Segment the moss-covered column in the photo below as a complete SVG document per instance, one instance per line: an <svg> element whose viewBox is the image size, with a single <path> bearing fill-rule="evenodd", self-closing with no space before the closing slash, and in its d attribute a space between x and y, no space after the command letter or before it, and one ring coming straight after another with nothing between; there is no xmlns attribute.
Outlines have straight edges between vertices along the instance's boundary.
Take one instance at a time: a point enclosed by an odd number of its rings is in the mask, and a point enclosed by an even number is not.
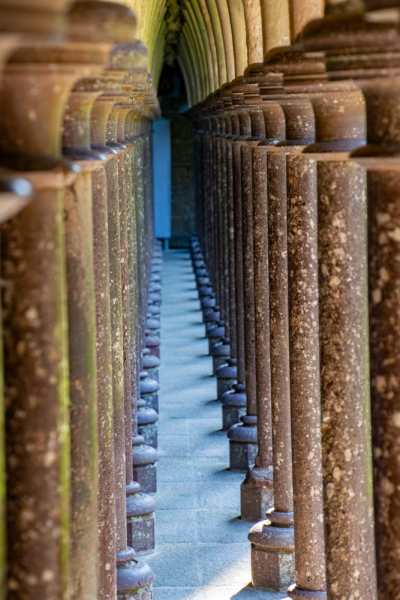
<svg viewBox="0 0 400 600"><path fill-rule="evenodd" d="M98 403L99 455L99 515L98 519L99 535L99 583L100 597L105 600L112 595L116 596L116 517L114 443L114 398L123 397L122 318L120 295L119 225L118 164L116 152L106 146L105 132L108 115L114 103L102 95L95 103L91 112L91 134L93 147L102 152L107 159L104 167L93 172L93 195L95 203L104 209L94 211L94 241L96 249L95 255L99 260L95 262L97 337ZM102 206L105 199L107 206Z"/></svg>
<svg viewBox="0 0 400 600"><path fill-rule="evenodd" d="M98 374L97 355L101 342L97 345L97 314L96 297L101 293L95 276L101 277L104 260L108 258L108 249L97 242L108 238L105 188L93 191L92 172L97 169L105 173L104 166L105 158L90 149L90 117L92 106L101 91L91 91L91 80L82 80L75 87L68 100L64 115L62 144L64 155L77 162L81 169L81 173L72 187L67 190L65 196L65 218L69 337L71 458L71 526L70 530L71 558L71 598L98 598L98 414ZM108 60L109 46L88 45L86 50L88 63L93 63L92 75L96 75L95 61L99 62L98 71ZM107 386L108 381L102 381L101 356L99 377L102 385ZM100 230L106 225L105 233Z"/></svg>
<svg viewBox="0 0 400 600"><path fill-rule="evenodd" d="M4 284L3 306L4 314L7 471L8 487L7 498L8 528L9 596L15 598L25 595L34 598L66 598L68 594L69 512L69 413L68 348L64 228L63 221L64 190L76 177L72 168L54 158L60 153L62 115L70 88L80 75L79 61L72 67L68 63L74 56L74 48L66 46L42 48L38 45L14 52L4 72L0 101L2 115L1 128L1 144L4 162L25 171L34 189L33 202L15 218L2 227L2 276ZM62 49L63 61L55 60ZM41 232L40 244L36 235Z"/></svg>

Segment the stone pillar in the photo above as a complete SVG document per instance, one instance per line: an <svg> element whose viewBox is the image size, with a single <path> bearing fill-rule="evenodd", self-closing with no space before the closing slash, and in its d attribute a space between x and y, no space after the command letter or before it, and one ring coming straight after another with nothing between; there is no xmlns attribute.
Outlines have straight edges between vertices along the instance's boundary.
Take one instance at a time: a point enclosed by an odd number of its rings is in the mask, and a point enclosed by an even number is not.
<svg viewBox="0 0 400 600"><path fill-rule="evenodd" d="M75 181L77 168L54 157L60 153L61 143L60 135L63 110L70 88L80 75L79 63L73 69L68 63L73 53L70 47L63 45L64 61L57 64L54 58L59 49L49 46L45 50L38 46L15 51L4 71L0 96L3 163L24 171L34 190L33 202L17 216L2 227L2 278L5 291L3 300L4 316L7 475L8 491L7 504L9 576L8 585L10 597L19 598L22 591L32 597L46 597L63 598L68 589L69 498L69 400L66 283L63 214L64 189ZM41 244L37 243L37 231L42 231Z"/></svg>
<svg viewBox="0 0 400 600"><path fill-rule="evenodd" d="M241 417L241 424L232 426L228 433L230 441L230 469L246 470L254 464L257 451L256 405L254 331L253 231L252 198L252 166L248 156L241 150L247 146L244 142L238 141L233 148L234 170L234 183L236 191L235 204L235 236L238 256L235 255L237 298L236 296L237 318L238 386L235 391L242 394L245 390L247 400L246 409L246 415ZM251 138L251 121L247 112L243 109L240 130L241 138ZM240 99L235 100L240 104Z"/></svg>
<svg viewBox="0 0 400 600"><path fill-rule="evenodd" d="M322 600L326 598L326 573L324 533L320 381L319 342L318 271L318 239L317 172L316 163L305 156L287 156L288 198L288 255L289 277L289 337L293 474L294 518L294 536L296 552L295 556L296 576L295 584L288 589L288 596L293 599L318 598Z"/></svg>
<svg viewBox="0 0 400 600"><path fill-rule="evenodd" d="M269 589L283 590L295 578L294 565L293 498L292 489L292 468L290 408L289 339L288 290L286 166L286 153L277 151L268 154L268 232L269 254L271 383L273 455L274 508L267 510L267 521L260 522L251 529L249 535L252 551L252 578L253 586Z"/></svg>
<svg viewBox="0 0 400 600"><path fill-rule="evenodd" d="M5 451L4 382L3 327L2 322L0 324L0 336L1 344L0 361L2 373L0 380L0 484L0 597L5 598L6 594L7 548L6 537L7 533L6 526L6 455ZM0 178L0 203L2 208L0 218L1 223L5 223L8 220L14 217L28 204L33 190L28 181L11 174L7 175L3 173Z"/></svg>
<svg viewBox="0 0 400 600"><path fill-rule="evenodd" d="M245 520L256 521L264 519L268 508L273 505L272 450L271 391L270 354L270 341L269 320L270 316L269 301L268 220L267 175L267 156L265 148L249 148L241 152L252 153L253 172L254 250L254 288L255 310L255 345L257 388L258 440L258 453L255 460L255 466L248 471L244 482L241 487L241 518Z"/></svg>
<svg viewBox="0 0 400 600"><path fill-rule="evenodd" d="M99 295L108 296L107 291L100 287L98 279L103 280L104 260L108 266L108 252L107 201L105 193L105 157L90 149L90 117L92 106L101 91L91 90L92 79L83 79L78 82L69 97L65 108L62 135L63 154L80 165L81 173L72 187L66 190L64 204L66 243L70 382L71 470L71 592L72 598L97 598L99 593L97 589L99 566L97 560L87 561L88 556L96 557L99 545L98 528L98 471L99 447L97 427L98 417L97 389L109 389L109 366L104 371L103 356L99 351L103 340L97 341L97 324L103 334L102 324L99 320ZM109 58L109 45L85 44L86 59L88 63L86 76L96 76ZM103 181L103 188L95 190L93 183ZM109 364L110 356L106 348L102 348ZM73 42L77 47L82 53L83 43ZM98 352L101 365L96 365ZM100 419L108 419L103 412ZM109 307L109 303L105 302L102 308ZM82 501L87 509L82 512ZM73 26L69 34L74 37ZM72 11L71 22L75 18Z"/></svg>
<svg viewBox="0 0 400 600"><path fill-rule="evenodd" d="M322 422L322 448L324 483L327 578L327 594L334 599L350 594L368 599L377 598L371 478L370 401L369 397L367 275L367 240L366 177L362 169L349 161L347 152L363 146L366 132L364 98L353 82L336 81L309 88L309 94L316 116L316 142L306 150L308 157L317 159L318 197L319 296ZM318 45L322 50L326 42L326 32L335 24L330 19L318 25L318 34L309 24L302 40L306 49ZM332 79L337 79L336 69L341 72L340 61L332 64ZM348 568L344 570L342 557L345 553ZM352 34L344 41L353 45L354 39Z"/></svg>
<svg viewBox="0 0 400 600"><path fill-rule="evenodd" d="M353 17L350 31L352 36L342 40L344 52L341 45L327 65L329 76L343 64L344 60L348 61L349 68L356 67L356 82L362 90L366 103L367 125L367 145L354 151L350 156L366 170L368 217L370 340L370 351L373 467L375 511L375 535L378 587L378 599L385 600L397 594L399 580L396 557L400 546L397 524L397 513L398 495L397 484L399 471L397 466L398 440L396 419L398 392L396 383L398 311L397 290L399 286L396 256L398 219L397 199L399 192L399 162L398 145L399 133L394 109L399 88L399 79L396 71L398 34L396 24L388 22L384 24L366 23L365 19ZM369 474L369 455L365 448L369 448L369 405L365 391L362 438L360 434L357 441L363 444L363 469L366 479ZM366 563L374 566L374 552L371 543L363 530L364 551ZM372 579L373 573L368 577L361 570L362 582L367 597L376 597ZM356 487L354 503L362 501L364 490ZM388 66L384 73L376 69L378 62L383 59ZM364 65L359 69L360 46ZM346 51L351 42L355 46L352 52ZM341 25L341 19L337 19L334 30ZM361 32L356 43L354 34ZM366 38L371 41L365 45Z"/></svg>
<svg viewBox="0 0 400 600"><path fill-rule="evenodd" d="M318 164L319 204L319 246L320 278L319 283L320 305L321 381L323 452L325 498L325 521L327 529L327 569L328 593L337 598L350 591L356 591L364 598L376 598L373 539L372 504L370 496L371 459L369 429L368 340L367 319L367 261L365 176L361 168L348 162L330 161ZM338 571L344 553L346 553L348 569ZM354 289L359 290L359 296L354 297ZM342 341L346 331L346 343Z"/></svg>

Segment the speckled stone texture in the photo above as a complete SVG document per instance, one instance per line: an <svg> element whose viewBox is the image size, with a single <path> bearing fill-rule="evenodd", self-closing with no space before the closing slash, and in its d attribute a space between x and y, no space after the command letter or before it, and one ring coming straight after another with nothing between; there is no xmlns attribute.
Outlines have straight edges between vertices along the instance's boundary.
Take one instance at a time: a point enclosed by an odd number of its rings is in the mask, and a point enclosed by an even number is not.
<svg viewBox="0 0 400 600"><path fill-rule="evenodd" d="M400 173L394 170L373 170L368 172L368 195L370 203L369 218L369 255L371 377L374 472L374 483L378 577L381 600L391 597L396 598L399 592L400 578L398 559L400 552L400 522L399 517L400 495L400 471L399 467L400 443L399 429L400 425L399 382L400 330L400 266L398 261L400 236Z"/></svg>
<svg viewBox="0 0 400 600"><path fill-rule="evenodd" d="M377 598L375 572L372 491L372 470L370 422L367 280L367 244L366 177L361 167L345 161L330 160L318 163L318 218L321 374L322 430L328 597L333 600L354 597L372 600Z"/></svg>
<svg viewBox="0 0 400 600"><path fill-rule="evenodd" d="M307 593L321 592L321 598L326 596L326 577L323 511L323 495L319 343L318 270L318 225L317 162L301 155L287 157L288 193L288 256L289 278L289 323L291 407L293 470L294 518L295 547L301 550L295 554L296 574L296 591L289 596L295 598Z"/></svg>

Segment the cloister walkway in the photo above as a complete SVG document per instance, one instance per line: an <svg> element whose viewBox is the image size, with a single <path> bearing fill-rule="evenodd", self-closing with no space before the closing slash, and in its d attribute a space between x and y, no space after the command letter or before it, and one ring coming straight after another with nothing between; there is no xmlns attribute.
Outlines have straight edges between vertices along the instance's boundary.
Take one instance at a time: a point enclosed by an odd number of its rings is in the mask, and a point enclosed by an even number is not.
<svg viewBox="0 0 400 600"><path fill-rule="evenodd" d="M229 471L228 443L226 433L221 431L221 405L216 399L216 380L212 376L212 361L207 352L208 347L192 268L188 252L173 250L164 253L161 334L160 402L158 484L156 522L156 552L144 558L156 574L153 600L280 600L285 594L265 592L248 587L250 580L250 545L246 536L252 524L240 520L240 485L245 475Z"/></svg>

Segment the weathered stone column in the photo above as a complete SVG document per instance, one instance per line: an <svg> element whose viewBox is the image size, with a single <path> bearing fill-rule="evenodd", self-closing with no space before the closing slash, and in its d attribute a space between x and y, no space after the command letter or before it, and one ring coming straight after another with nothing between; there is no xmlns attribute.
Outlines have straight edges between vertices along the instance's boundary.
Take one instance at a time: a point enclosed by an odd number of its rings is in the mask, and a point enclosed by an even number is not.
<svg viewBox="0 0 400 600"><path fill-rule="evenodd" d="M369 267L370 349L373 466L375 511L375 533L378 585L378 598L385 600L398 594L399 577L396 558L400 547L398 528L397 506L399 501L398 436L397 417L398 413L397 362L398 299L399 279L397 264L398 242L398 198L400 186L399 155L398 151L399 131L395 117L400 80L397 73L398 55L398 32L396 23L369 23L365 18L352 18L348 34L341 42L333 56L327 60L328 76L335 76L335 70L341 71L344 62L362 91L366 102L367 124L367 145L352 153L353 160L366 169L367 181ZM365 547L365 561L373 564L374 556L373 549ZM369 455L364 453L364 470L369 474ZM369 419L367 402L363 419ZM341 26L341 19L337 19L333 30ZM383 60L387 68L383 72L380 68ZM382 1L382 7L390 5ZM366 425L364 435L369 432ZM362 64L358 61L362 55ZM377 8L372 1L371 6Z"/></svg>
<svg viewBox="0 0 400 600"><path fill-rule="evenodd" d="M34 189L33 202L14 219L4 225L2 233L2 250L4 293L6 417L7 445L9 594L16 599L21 593L40 598L50 595L61 600L67 592L69 573L68 567L69 437L68 348L63 203L65 188L74 182L78 168L55 158L60 152L62 113L71 87L80 74L79 61L72 67L68 63L75 54L69 46L48 47L42 50L39 44L13 53L4 72L0 96L3 163L24 170ZM63 62L55 63L55 55L62 50ZM41 244L36 243L38 230L42 231Z"/></svg>
<svg viewBox="0 0 400 600"><path fill-rule="evenodd" d="M322 600L326 598L326 571L324 538L321 421L319 342L318 269L318 240L317 171L316 162L302 155L287 156L288 200L288 255L289 277L289 336L293 472L294 526L296 581L288 590L288 595L294 600L298 599L317 598Z"/></svg>
<svg viewBox="0 0 400 600"><path fill-rule="evenodd" d="M251 529L249 534L252 550L252 581L254 586L269 589L284 590L294 579L294 542L293 519L292 468L290 413L289 334L288 293L287 237L286 157L285 153L278 151L268 153L268 223L270 306L270 347L272 418L273 464L274 508L267 511L267 521L260 522Z"/></svg>
<svg viewBox="0 0 400 600"><path fill-rule="evenodd" d="M261 115L264 123L261 129L264 133L263 138L259 143L263 148L254 148L249 159L252 165L253 209L255 331L256 377L257 385L256 390L257 412L257 428L258 450L254 467L249 468L241 488L241 518L251 521L264 520L267 508L273 504L272 457L272 433L271 408L269 306L269 282L268 249L267 150L285 138L285 119L283 111L279 104L272 102L262 102L258 85L261 80L275 84L277 77L264 72L261 65L254 65L247 69L245 75L246 86L244 95L246 105L257 107L258 119Z"/></svg>
<svg viewBox="0 0 400 600"><path fill-rule="evenodd" d="M90 117L93 104L102 91L93 83L103 66L108 64L111 44L89 44L80 40L80 28L99 15L82 2L76 4L70 15L69 35L74 41L75 51L86 57L87 67L84 78L77 83L69 97L64 114L62 146L64 155L77 162L82 171L73 186L66 191L65 206L70 371L71 481L71 593L73 598L98 598L97 584L99 571L101 583L104 566L94 559L88 561L88 556L97 557L99 545L98 497L107 506L108 500L99 494L98 466L103 457L99 447L97 423L112 423L107 418L107 412L110 408L110 351L109 347L108 236L105 156L91 150ZM97 398L98 390L106 398ZM98 419L98 408L102 411ZM82 511L82 502L86 508Z"/></svg>
<svg viewBox="0 0 400 600"><path fill-rule="evenodd" d="M114 145L120 145L118 163L119 201L120 252L121 278L124 372L124 410L126 489L127 498L128 544L141 553L154 549L154 515L155 505L153 500L145 494L140 492L140 485L133 480L133 466L132 449L133 437L137 436L136 400L137 378L137 343L135 336L139 320L137 294L139 282L136 278L135 260L137 251L132 188L132 144L125 139L125 120L133 105L118 102L111 111L107 127L108 143ZM117 51L121 53L121 60L132 59L133 46L128 52L126 46ZM132 86L124 84L125 91Z"/></svg>
<svg viewBox="0 0 400 600"><path fill-rule="evenodd" d="M237 106L240 130L239 142L234 144L234 184L237 189L235 212L235 234L238 244L238 260L242 260L242 264L236 272L236 284L238 289L237 306L238 323L237 330L238 358L238 385L242 384L239 378L242 374L241 370L244 366L244 374L247 402L245 415L241 417L242 424L231 427L227 435L230 440L230 468L241 470L246 470L253 465L257 454L257 418L255 362L254 295L253 246L252 168L251 159L246 151L248 144L242 140L258 139L252 130L252 121L248 110L241 105L243 101L243 82L241 78L236 82L237 91L232 87L234 102ZM243 392L243 388L239 387L236 391ZM244 356L239 358L239 352L243 352ZM243 363L239 362L243 357Z"/></svg>
<svg viewBox="0 0 400 600"><path fill-rule="evenodd" d="M0 382L0 598L5 598L7 594L7 557L6 500L6 459L5 436L5 428L4 377L3 332L3 325L1 319L0 328L1 351L0 356L1 373ZM0 177L0 220L1 224L14 217L28 204L33 192L33 188L27 181L15 175L2 173ZM6 33L2 33L0 37L0 86L1 84L1 76L7 59L17 45L18 40L17 36Z"/></svg>
<svg viewBox="0 0 400 600"><path fill-rule="evenodd" d="M121 257L121 246L127 260L127 233L125 228L121 239L121 201L124 208L129 195L125 190L130 187L131 172L126 173L126 147L117 143L119 110L114 108L120 96L122 78L134 55L135 44L114 47L112 55L113 64L121 67L113 77L113 71L106 72L113 81L108 86L108 92L96 101L92 115L92 119L95 147L99 149L110 148L111 154L107 163L108 219L112 338L113 354L114 446L116 486L117 538L117 577L118 597L125 598L138 593L149 595L154 575L147 566L132 560L134 552L127 544L127 531L129 531L129 543L136 532L131 522L142 524L142 513L151 513L143 503L139 485L132 481L131 439L132 433L126 422L131 422L129 416L132 405L132 397L126 395L125 380L130 384L131 367L130 358L130 346L128 346L129 357L125 355L127 361L124 369L123 335L124 335L122 306L123 292L128 293L130 288L122 288ZM131 18L132 13L125 8L125 23ZM142 539L139 539L139 551L143 551ZM125 283L127 278L125 271Z"/></svg>
<svg viewBox="0 0 400 600"><path fill-rule="evenodd" d="M267 176L267 155L264 148L249 148L241 152L252 153L248 158L252 161L253 179L254 245L254 287L255 309L255 344L257 387L258 451L255 461L255 466L248 471L241 487L241 518L245 520L256 521L264 518L268 508L273 505L272 450L270 344L269 317L270 319L269 298L268 222Z"/></svg>
<svg viewBox="0 0 400 600"><path fill-rule="evenodd" d="M370 403L369 390L367 303L367 239L366 178L363 170L349 161L347 152L363 146L366 132L364 98L353 82L335 81L315 87L310 81L309 94L316 116L316 143L305 150L309 156L317 159L318 191L319 302L320 322L322 428L322 448L324 483L327 578L327 594L334 599L351 594L368 599L377 598L371 479ZM326 44L326 31L332 32L333 21L328 20L317 25L317 34L313 33L315 26L307 26L303 38L303 44L306 49L318 47L322 50ZM346 569L343 569L343 556L346 556ZM332 79L337 79L338 73L331 74Z"/></svg>
<svg viewBox="0 0 400 600"><path fill-rule="evenodd" d="M114 440L114 400L123 396L122 322L119 249L120 245L119 222L118 167L116 151L106 146L106 124L113 102L101 96L95 103L91 113L91 132L93 147L105 154L107 160L104 171L98 170L93 174L94 194L95 202L105 194L107 205L104 210L107 224L107 239L98 238L97 243L106 247L108 255L103 257L103 264L95 274L97 284L102 287L96 295L97 309L97 343L99 432L99 522L100 588L101 598L107 599L107 595L116 594L116 526ZM95 212L95 219L101 219L101 215Z"/></svg>
<svg viewBox="0 0 400 600"><path fill-rule="evenodd" d="M5 441L5 422L4 413L5 409L4 398L4 375L2 374L0 381L0 494L0 598L6 598L7 545L6 541L7 529L6 525L7 521L6 516L6 464ZM3 173L0 177L0 222L4 223L8 220L14 218L28 203L33 191L28 181L11 174L7 175ZM0 358L0 362L3 374L4 370L3 339L3 325L1 321L0 328L1 349Z"/></svg>

